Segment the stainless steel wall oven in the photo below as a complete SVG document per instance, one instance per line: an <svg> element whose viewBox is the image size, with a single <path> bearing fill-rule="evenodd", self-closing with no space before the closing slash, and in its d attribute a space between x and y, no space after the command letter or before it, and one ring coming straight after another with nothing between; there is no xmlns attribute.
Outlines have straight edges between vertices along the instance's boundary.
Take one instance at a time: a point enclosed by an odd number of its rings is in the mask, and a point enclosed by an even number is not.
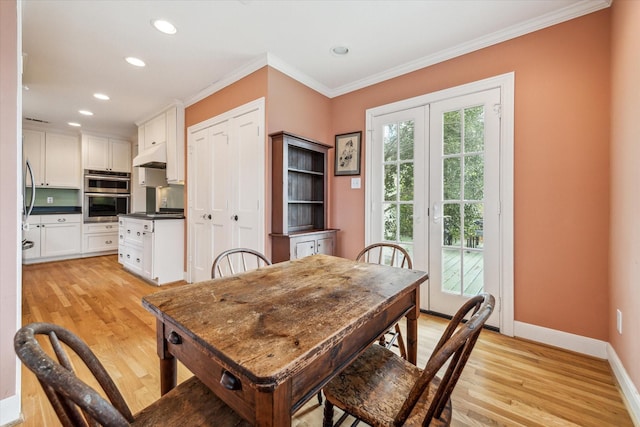
<svg viewBox="0 0 640 427"><path fill-rule="evenodd" d="M85 170L84 189L84 201L83 212L84 222L117 222L119 214L128 214L130 211L130 174L122 172L109 172L103 171Z"/></svg>
<svg viewBox="0 0 640 427"><path fill-rule="evenodd" d="M89 170L84 170L84 189L85 193L111 193L130 194L130 173L122 172L113 172Z"/></svg>

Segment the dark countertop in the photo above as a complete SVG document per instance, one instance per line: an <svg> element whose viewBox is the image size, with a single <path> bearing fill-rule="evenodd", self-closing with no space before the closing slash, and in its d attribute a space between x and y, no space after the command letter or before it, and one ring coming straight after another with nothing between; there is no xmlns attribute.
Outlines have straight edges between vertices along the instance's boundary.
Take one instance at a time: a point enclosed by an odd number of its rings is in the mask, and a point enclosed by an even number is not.
<svg viewBox="0 0 640 427"><path fill-rule="evenodd" d="M128 214L120 214L119 217L131 218L138 219L159 220L178 219L184 219L185 217L183 213L179 212L164 212L159 212L152 213L140 212L136 212Z"/></svg>
<svg viewBox="0 0 640 427"><path fill-rule="evenodd" d="M60 214L82 214L82 208L79 206L34 206L31 215L37 215Z"/></svg>

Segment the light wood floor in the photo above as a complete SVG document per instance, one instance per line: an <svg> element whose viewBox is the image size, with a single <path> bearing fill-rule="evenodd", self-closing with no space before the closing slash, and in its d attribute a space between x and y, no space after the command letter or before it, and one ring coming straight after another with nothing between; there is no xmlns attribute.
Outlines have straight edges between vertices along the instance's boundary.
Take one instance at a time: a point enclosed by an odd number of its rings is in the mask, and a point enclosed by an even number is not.
<svg viewBox="0 0 640 427"><path fill-rule="evenodd" d="M605 361L483 331L459 384L453 394L454 426L633 426L632 422L624 405L609 366ZM134 413L159 398L159 371L155 345L155 318L141 306L141 297L159 289L123 271L114 256L107 256L27 266L23 268L23 322L44 321L60 324L70 329L83 338L106 366ZM23 368L22 395L24 426L46 427L60 425L32 372ZM422 314L419 324L419 365L423 366L446 321ZM294 426L321 426L322 410L313 399L296 414ZM180 365L179 382L189 377L190 373Z"/></svg>

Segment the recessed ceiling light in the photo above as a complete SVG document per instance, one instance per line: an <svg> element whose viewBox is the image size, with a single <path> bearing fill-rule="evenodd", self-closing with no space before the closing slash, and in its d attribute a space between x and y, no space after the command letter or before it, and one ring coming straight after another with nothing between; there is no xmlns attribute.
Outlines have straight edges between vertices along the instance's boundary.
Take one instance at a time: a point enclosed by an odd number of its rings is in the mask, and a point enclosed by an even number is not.
<svg viewBox="0 0 640 427"><path fill-rule="evenodd" d="M152 21L152 25L159 31L163 33L171 35L176 34L177 30L175 26L169 22L165 20L159 19Z"/></svg>
<svg viewBox="0 0 640 427"><path fill-rule="evenodd" d="M138 58L132 57L128 57L124 59L130 64L139 67L143 67L146 65L145 62Z"/></svg>
<svg viewBox="0 0 640 427"><path fill-rule="evenodd" d="M108 100L111 98L108 95L100 93L94 93L94 97L100 100Z"/></svg>
<svg viewBox="0 0 640 427"><path fill-rule="evenodd" d="M79 110L79 113L86 116L93 116L93 113L91 111L85 110Z"/></svg>
<svg viewBox="0 0 640 427"><path fill-rule="evenodd" d="M349 48L345 46L336 46L331 49L331 51L332 53L339 56L347 55L349 52Z"/></svg>
<svg viewBox="0 0 640 427"><path fill-rule="evenodd" d="M80 124L76 122L68 122L69 127L70 126L77 127L81 127L81 124Z"/></svg>

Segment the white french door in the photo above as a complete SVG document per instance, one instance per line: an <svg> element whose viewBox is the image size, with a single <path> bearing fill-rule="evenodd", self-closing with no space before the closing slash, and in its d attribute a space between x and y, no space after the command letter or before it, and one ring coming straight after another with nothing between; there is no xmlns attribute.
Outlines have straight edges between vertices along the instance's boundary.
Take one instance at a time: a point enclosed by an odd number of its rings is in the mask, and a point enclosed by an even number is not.
<svg viewBox="0 0 640 427"><path fill-rule="evenodd" d="M511 154L509 149L500 150L504 133L501 123L501 111L504 85L492 82L483 82L485 88L469 85L368 111L367 174L366 244L381 241L397 243L409 250L415 268L429 272L429 280L421 288L421 309L452 316L468 297L489 291L500 302L506 280L508 297L512 294L512 229L512 198L507 191L512 186L512 163L503 159ZM512 305L510 301L505 325L501 324L500 303L487 324L512 332ZM501 199L505 193L509 199L509 221L501 219ZM512 75L504 81L512 83Z"/></svg>
<svg viewBox="0 0 640 427"><path fill-rule="evenodd" d="M499 200L500 94L500 88L453 98L431 104L429 145L430 149L429 188L431 214L429 226L429 273L430 277L429 296L429 311L452 315L469 298L482 292L488 292L495 296L500 293L499 260ZM487 324L499 327L498 316L492 315Z"/></svg>

